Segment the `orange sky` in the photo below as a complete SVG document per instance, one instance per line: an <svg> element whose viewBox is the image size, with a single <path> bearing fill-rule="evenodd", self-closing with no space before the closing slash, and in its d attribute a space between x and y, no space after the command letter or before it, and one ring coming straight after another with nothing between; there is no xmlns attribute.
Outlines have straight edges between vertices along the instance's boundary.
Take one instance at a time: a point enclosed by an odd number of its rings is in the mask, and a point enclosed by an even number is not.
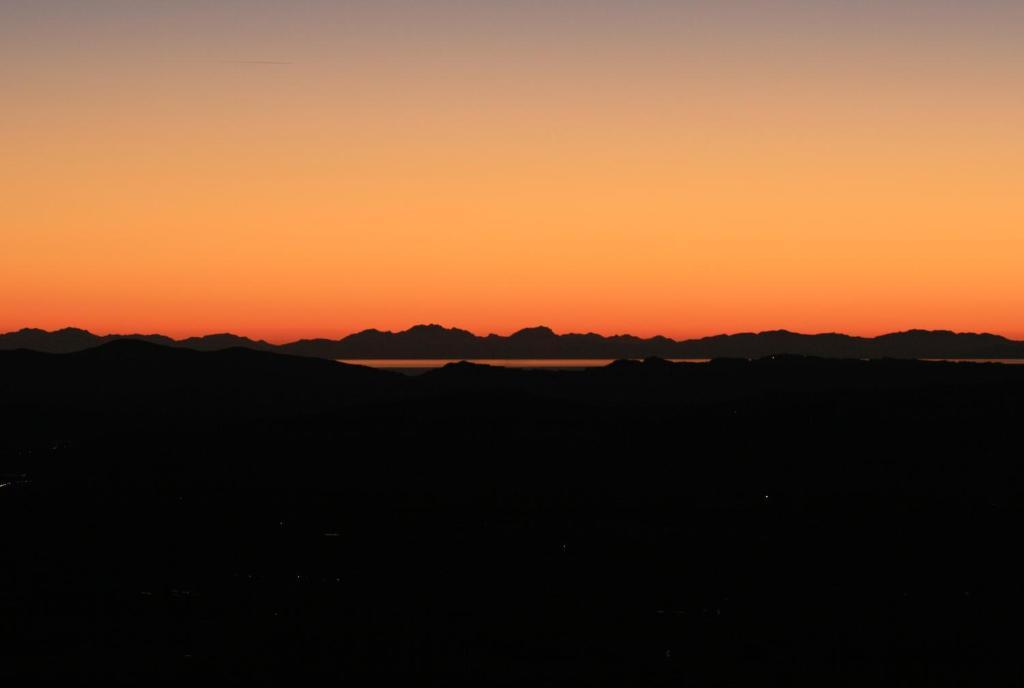
<svg viewBox="0 0 1024 688"><path fill-rule="evenodd" d="M135 3L98 0L89 12L62 0L48 7L16 0L0 8L0 87L5 95L0 153L0 330L74 325L100 332L156 331L179 336L226 330L276 341L434 322L487 334L543 323L559 330L687 336L778 328L870 334L916 327L997 332L1024 339L1024 61L1019 45L1024 13L1010 2L870 4L782 1L767 15L763 4L692 2L564 2L513 11L497 2L225 2Z"/></svg>

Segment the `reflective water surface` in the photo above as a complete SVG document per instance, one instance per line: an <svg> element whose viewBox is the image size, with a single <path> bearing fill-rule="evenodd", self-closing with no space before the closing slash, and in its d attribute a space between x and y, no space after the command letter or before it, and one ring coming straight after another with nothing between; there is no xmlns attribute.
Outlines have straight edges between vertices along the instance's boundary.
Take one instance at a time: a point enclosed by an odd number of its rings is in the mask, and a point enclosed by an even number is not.
<svg viewBox="0 0 1024 688"><path fill-rule="evenodd" d="M473 359L469 361L476 364L525 369L564 370L581 370L590 368L607 366L617 359ZM469 359L339 359L339 362L410 373L422 372ZM1024 364L1024 359L925 359L931 361L1019 364ZM704 363L711 359L668 359L673 362Z"/></svg>
<svg viewBox="0 0 1024 688"><path fill-rule="evenodd" d="M475 364L525 369L570 370L607 366L617 359L474 359L469 361ZM339 362L393 370L426 370L439 368L451 363L455 363L468 359L340 359ZM703 363L710 359L669 359L675 362Z"/></svg>

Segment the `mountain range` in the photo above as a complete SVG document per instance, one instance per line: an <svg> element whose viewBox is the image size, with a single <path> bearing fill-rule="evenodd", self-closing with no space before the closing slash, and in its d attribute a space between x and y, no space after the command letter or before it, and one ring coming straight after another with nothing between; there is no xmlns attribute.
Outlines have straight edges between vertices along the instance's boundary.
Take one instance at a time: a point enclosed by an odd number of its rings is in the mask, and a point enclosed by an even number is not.
<svg viewBox="0 0 1024 688"><path fill-rule="evenodd" d="M782 330L714 336L679 341L661 336L642 338L630 335L605 336L593 333L558 334L546 326L525 328L507 336L491 334L482 337L466 330L429 324L397 332L369 329L338 339L304 339L278 345L228 333L214 334L177 340L161 334L119 334L97 335L83 329L69 328L53 331L28 328L0 335L0 350L25 349L53 353L68 353L91 348L116 340L129 339L201 351L214 351L237 347L301 356L330 359L512 359L549 358L572 359L603 358L750 358L786 354L839 358L950 358L1005 359L1024 358L1024 342L988 333L960 333L943 330L912 330L871 337L862 337L836 333L803 334Z"/></svg>

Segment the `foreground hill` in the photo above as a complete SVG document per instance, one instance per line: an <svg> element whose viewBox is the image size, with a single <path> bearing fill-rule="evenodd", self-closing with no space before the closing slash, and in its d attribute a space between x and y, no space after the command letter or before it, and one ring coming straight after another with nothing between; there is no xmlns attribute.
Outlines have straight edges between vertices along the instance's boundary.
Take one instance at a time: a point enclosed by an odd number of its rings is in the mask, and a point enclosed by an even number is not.
<svg viewBox="0 0 1024 688"><path fill-rule="evenodd" d="M121 339L93 348L66 354L48 354L25 350L0 351L0 370L5 382L0 387L0 403L92 413L137 413L158 411L172 416L202 413L233 414L259 410L286 414L312 410L325 411L341 404L362 403L386 393L402 381L398 375L379 370L330 361L271 353L240 347L205 352L183 347L170 347L132 339Z"/></svg>
<svg viewBox="0 0 1024 688"><path fill-rule="evenodd" d="M1024 343L991 334L914 330L866 338L833 333L808 335L783 330L718 336L678 341L663 337L641 338L628 335L557 334L547 327L526 328L508 336L491 335L479 336L465 330L434 325L419 325L400 332L365 330L337 340L325 339L302 340L279 345L229 334L220 334L177 340L161 335L98 335L72 328L50 332L31 328L0 335L0 350L25 349L55 353L69 353L123 338L206 351L238 347L328 359L421 359L624 358L660 357L677 359L731 357L755 358L783 354L839 358L921 358L1004 359L1024 358Z"/></svg>
<svg viewBox="0 0 1024 688"><path fill-rule="evenodd" d="M326 683L425 685L1014 685L1024 674L1017 628L1024 609L1024 571L1014 547L1024 526L1024 473L1017 448L1024 415L1024 365L841 360L787 356L680 365L654 358L581 371L527 371L457 363L414 378L314 359L241 349L206 352L121 340L74 354L0 351L0 520L7 525L0 561L0 673L12 685L80 682L83 675L110 686L201 681L233 684Z"/></svg>

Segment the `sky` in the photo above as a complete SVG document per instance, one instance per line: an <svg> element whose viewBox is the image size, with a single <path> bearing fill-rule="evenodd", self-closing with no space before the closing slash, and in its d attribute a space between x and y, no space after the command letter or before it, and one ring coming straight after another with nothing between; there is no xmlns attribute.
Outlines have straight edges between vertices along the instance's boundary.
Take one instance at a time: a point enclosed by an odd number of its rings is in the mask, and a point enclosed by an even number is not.
<svg viewBox="0 0 1024 688"><path fill-rule="evenodd" d="M276 341L432 323L503 334L541 323L556 330L682 337L772 329L869 335L912 328L988 331L1024 339L1024 3L1012 0L3 0L0 11L0 329L82 327L98 332L158 332L178 336L227 331Z"/></svg>

